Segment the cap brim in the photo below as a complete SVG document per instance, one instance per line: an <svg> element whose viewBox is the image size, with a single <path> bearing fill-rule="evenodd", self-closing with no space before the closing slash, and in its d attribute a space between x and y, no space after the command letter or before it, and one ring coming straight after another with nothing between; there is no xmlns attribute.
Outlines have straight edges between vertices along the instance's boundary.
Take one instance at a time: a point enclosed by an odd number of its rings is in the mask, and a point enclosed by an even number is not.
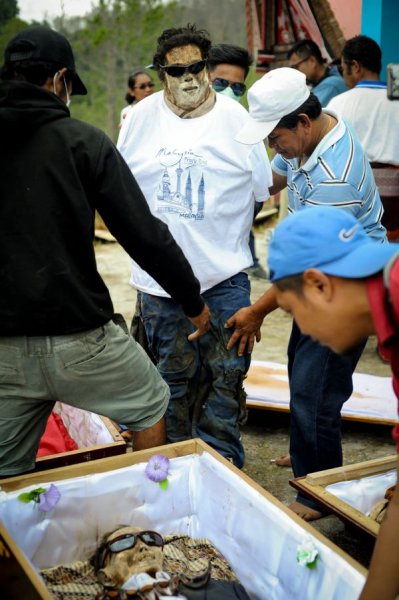
<svg viewBox="0 0 399 600"><path fill-rule="evenodd" d="M382 270L390 257L399 252L399 244L385 243L380 243L370 240L370 243L360 245L349 254L340 259L328 264L316 267L321 271L327 274L339 277L358 279L371 276Z"/></svg>
<svg viewBox="0 0 399 600"><path fill-rule="evenodd" d="M250 145L255 144L265 139L277 125L280 119L275 120L267 122L262 122L254 120L252 117L249 117L250 120L246 123L242 129L237 133L234 139L241 143Z"/></svg>
<svg viewBox="0 0 399 600"><path fill-rule="evenodd" d="M87 95L87 90L85 86L80 78L76 72L75 71L72 81L72 95Z"/></svg>

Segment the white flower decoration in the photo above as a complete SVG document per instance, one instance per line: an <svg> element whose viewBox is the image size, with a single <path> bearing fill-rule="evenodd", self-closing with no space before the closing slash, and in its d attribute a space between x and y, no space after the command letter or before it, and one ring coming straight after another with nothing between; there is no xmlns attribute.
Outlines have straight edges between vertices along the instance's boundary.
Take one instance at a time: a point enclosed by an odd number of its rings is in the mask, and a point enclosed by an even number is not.
<svg viewBox="0 0 399 600"><path fill-rule="evenodd" d="M297 553L296 557L298 562L300 566L305 567L312 569L316 566L317 559L318 555L318 551L312 541L313 540L304 540L297 548Z"/></svg>

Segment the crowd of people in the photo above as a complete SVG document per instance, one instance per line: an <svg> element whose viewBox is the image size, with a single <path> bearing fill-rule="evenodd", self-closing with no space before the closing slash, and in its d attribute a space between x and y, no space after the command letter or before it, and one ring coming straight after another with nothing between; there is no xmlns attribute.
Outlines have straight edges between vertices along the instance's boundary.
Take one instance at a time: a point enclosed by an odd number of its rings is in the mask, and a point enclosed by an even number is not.
<svg viewBox="0 0 399 600"><path fill-rule="evenodd" d="M46 27L32 27L17 34L6 47L0 78L0 152L2 157L0 263L0 478L34 470L37 447L56 400L108 416L133 432L133 450L199 437L240 469L246 460L239 427L246 419L246 397L243 384L263 319L279 306L294 316L287 347L291 418L289 456L284 458L297 476L342 465L340 409L352 393L352 376L369 335L376 334L385 358L392 363L395 392L399 394L397 353L399 318L396 233L399 229L399 105L387 99L386 84L380 80L381 51L377 43L362 34L345 42L340 68L328 65L313 40L300 40L288 53L287 66L270 70L248 89L249 112L240 104L252 58L245 49L222 43L213 46L207 32L191 25L164 30L158 38L151 67L159 76L160 91L146 68L131 73L116 148L103 132L70 116L70 97L88 92L76 71L73 51L66 37ZM133 261L130 282L138 293L131 333L116 319L110 295L96 267L93 237L96 210ZM363 598L394 598L399 589L397 541L399 528L399 494L395 493L376 548ZM251 305L250 278L267 276L256 256L251 229L256 214L268 197L288 188L288 215L276 229L269 249L270 288ZM324 508L300 494L290 508L308 522L323 517ZM269 163L265 140L275 156Z"/></svg>

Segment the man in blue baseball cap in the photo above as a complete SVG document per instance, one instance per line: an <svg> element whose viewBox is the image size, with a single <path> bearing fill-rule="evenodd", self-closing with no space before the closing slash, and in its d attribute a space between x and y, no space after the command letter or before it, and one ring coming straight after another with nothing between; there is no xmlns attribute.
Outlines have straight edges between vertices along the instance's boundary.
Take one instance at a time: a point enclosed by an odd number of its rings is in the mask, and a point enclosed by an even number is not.
<svg viewBox="0 0 399 600"><path fill-rule="evenodd" d="M338 353L347 353L368 335L376 334L382 351L391 363L394 392L399 399L399 244L380 244L370 239L358 221L345 211L334 207L322 206L304 210L290 216L277 227L269 249L269 260L270 276L279 306L292 315L302 332ZM376 543L368 578L360 599L395 599L399 593L399 492L396 488ZM393 436L399 450L399 424L393 429Z"/></svg>

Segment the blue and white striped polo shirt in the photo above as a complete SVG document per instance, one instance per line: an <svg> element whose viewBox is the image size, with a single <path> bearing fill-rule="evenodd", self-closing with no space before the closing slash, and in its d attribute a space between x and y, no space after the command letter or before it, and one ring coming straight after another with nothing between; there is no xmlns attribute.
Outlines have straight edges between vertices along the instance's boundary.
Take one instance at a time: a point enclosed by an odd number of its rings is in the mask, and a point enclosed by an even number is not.
<svg viewBox="0 0 399 600"><path fill-rule="evenodd" d="M310 157L302 166L298 168L298 159L286 159L277 153L272 162L272 170L282 176L287 177L288 199L288 212L295 212L306 207L327 204L339 207L348 210L359 220L366 231L373 239L382 242L386 241L386 231L380 222L383 210L381 201L368 160L356 135L335 112L328 110L323 110L338 119L338 123L319 143Z"/></svg>

